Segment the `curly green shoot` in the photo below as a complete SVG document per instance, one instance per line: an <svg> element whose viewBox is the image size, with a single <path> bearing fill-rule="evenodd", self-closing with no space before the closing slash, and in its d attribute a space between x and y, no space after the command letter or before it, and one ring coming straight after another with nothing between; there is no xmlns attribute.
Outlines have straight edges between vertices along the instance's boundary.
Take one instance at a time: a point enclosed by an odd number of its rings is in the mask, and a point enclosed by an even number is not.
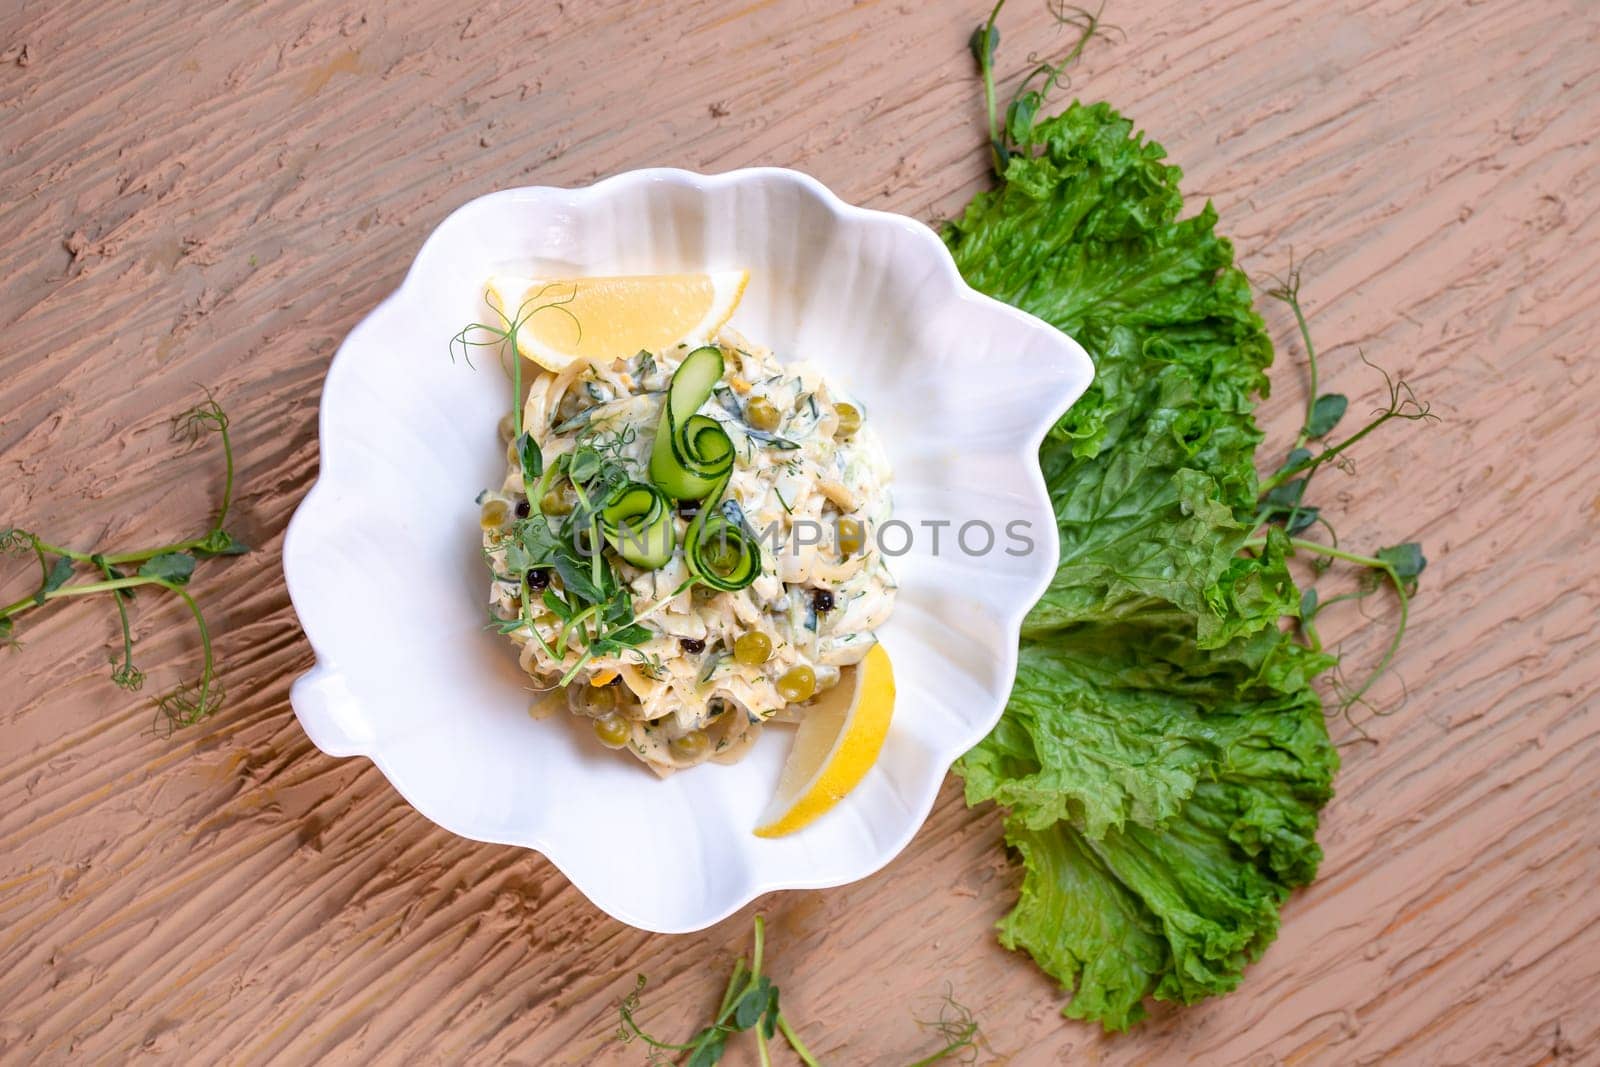
<svg viewBox="0 0 1600 1067"><path fill-rule="evenodd" d="M764 973L765 923L759 914L754 921L754 938L750 959L738 958L712 1021L683 1042L670 1042L649 1034L637 1022L641 996L647 985L646 976L638 975L633 989L618 1004L620 1020L615 1039L625 1044L638 1040L648 1047L648 1064L682 1063L688 1067L711 1067L722 1060L730 1036L753 1031L760 1067L772 1067L771 1048L780 1035L804 1067L820 1067L818 1060L802 1040L779 1005L779 989ZM981 1039L979 1028L970 1011L958 1003L947 990L938 1018L918 1021L938 1034L945 1044L940 1049L911 1063L908 1067L926 1067L939 1062L974 1062Z"/></svg>
<svg viewBox="0 0 1600 1067"><path fill-rule="evenodd" d="M0 644L21 647L16 638L16 618L57 600L108 593L116 608L121 634L120 653L112 656L112 683L129 692L141 690L147 675L134 661L135 645L128 606L138 588L157 587L178 596L189 610L200 639L203 660L197 680L180 684L153 702L170 727L191 725L215 713L222 706L224 691L217 677L217 663L208 625L196 600L187 588L198 560L243 554L250 549L225 529L233 495L235 466L227 414L208 392L206 401L173 419L173 438L194 441L211 432L219 436L225 460L224 488L214 519L205 534L144 549L113 552L79 551L47 540L33 532L16 526L0 530L0 552L16 555L34 554L42 572L38 589L0 608ZM97 580L73 582L81 574Z"/></svg>
<svg viewBox="0 0 1600 1067"><path fill-rule="evenodd" d="M1048 61L1031 52L1027 58L1034 65L1019 84L1005 110L1003 120L999 110L994 69L994 55L1001 36L996 21L1006 0L997 0L986 22L975 30L968 44L980 68L990 137L991 163L996 176L1003 176L1010 158L1022 150L1035 118L1054 90L1068 86L1067 71L1080 58L1092 39L1122 32L1118 28L1101 23L1103 5L1093 11L1058 0L1047 0L1046 7L1059 26L1075 30L1078 36L1068 50L1058 59Z"/></svg>
<svg viewBox="0 0 1600 1067"><path fill-rule="evenodd" d="M932 1019L918 1019L919 1024L937 1034L945 1042L944 1046L930 1055L915 1061L907 1067L930 1067L934 1063L949 1062L972 1064L977 1062L982 1034L970 1009L956 1000L948 985L941 1001L939 1015Z"/></svg>
<svg viewBox="0 0 1600 1067"><path fill-rule="evenodd" d="M1439 421L1427 404L1419 400L1408 382L1395 378L1361 354L1360 359L1383 377L1388 397L1386 405L1376 410L1368 423L1341 442L1314 453L1305 447L1311 440L1324 438L1341 420L1348 407L1348 399L1341 393L1319 393L1319 367L1317 355L1300 299L1301 269L1292 265L1285 279L1274 279L1278 284L1265 294L1285 303L1294 315L1306 353L1309 381L1306 414L1291 451L1283 466L1262 484L1262 492L1268 493L1296 477L1308 480L1318 468L1332 461L1343 462L1343 454L1388 421L1395 419L1410 421Z"/></svg>
<svg viewBox="0 0 1600 1067"><path fill-rule="evenodd" d="M122 638L121 662L113 670L112 679L115 684L129 692L135 692L142 688L145 678L144 672L133 664L133 641L127 604L133 595L129 590L116 590L111 595L117 609ZM98 569L107 581L113 581L119 576L115 569L102 561Z"/></svg>
<svg viewBox="0 0 1600 1067"><path fill-rule="evenodd" d="M619 1004L620 1024L616 1036L623 1044L638 1039L651 1049L651 1060L661 1063L664 1053L686 1053L684 1062L699 1067L720 1062L729 1035L756 1028L759 1055L763 1067L770 1067L769 1042L780 1029L807 1067L817 1067L815 1060L780 1017L777 988L761 973L764 950L764 921L758 915L755 919L754 943L749 963L742 957L737 961L713 1020L684 1043L672 1043L653 1036L641 1028L635 1018L647 980L643 974L638 975L634 989Z"/></svg>
<svg viewBox="0 0 1600 1067"><path fill-rule="evenodd" d="M497 346L512 386L512 411L501 429L520 467L529 513L512 521L501 543L510 565L499 579L518 585L519 617L502 620L492 612L488 625L505 633L525 632L549 659L563 662L570 648L578 655L558 681L558 687L567 685L598 656L619 654L648 640L649 632L634 615L632 594L604 553L594 548L604 543L603 507L612 490L629 478L622 461L633 430L609 435L587 430L572 451L559 453L546 464L540 445L522 423L521 357L517 332L535 315L548 309L562 312L582 331L581 322L565 305L576 298L576 289L558 299L542 299L557 283L549 283L527 297L511 318L486 298L502 324L470 323L450 339L452 361L459 350L470 368L472 348ZM558 485L570 488L579 505L564 516L546 512L545 499ZM534 570L554 570L561 583L536 594L527 577ZM551 640L540 633L535 617L540 610L554 617L560 626Z"/></svg>
<svg viewBox="0 0 1600 1067"><path fill-rule="evenodd" d="M1353 708L1361 707L1378 716L1391 713L1375 707L1367 698L1377 682L1391 670L1406 631L1410 604L1426 561L1419 543L1409 542L1385 548L1370 556L1342 549L1333 526L1317 507L1305 502L1307 491L1317 470L1330 463L1351 471L1347 451L1392 420L1426 422L1439 420L1404 379L1397 379L1361 355L1362 361L1383 375L1388 401L1358 430L1336 443L1312 452L1307 444L1325 439L1339 423L1349 406L1343 394L1320 392L1320 376L1316 350L1300 298L1302 275L1291 259L1290 269L1266 295L1285 303L1293 314L1306 354L1310 387L1304 417L1291 451L1279 469L1261 483L1255 525L1280 524L1289 536L1290 549L1310 557L1313 573L1320 576L1336 561L1366 569L1357 590L1321 600L1315 587L1308 587L1302 595L1298 626L1309 647L1320 652L1324 646L1316 624L1317 614L1338 602L1363 601L1384 587L1393 588L1399 611L1396 627L1377 663L1358 684L1345 681L1342 663L1334 681L1337 710L1364 741L1374 740L1352 717ZM1299 535L1318 525L1327 531L1330 543L1325 544ZM1265 536L1247 538L1242 547L1249 552L1265 546Z"/></svg>
<svg viewBox="0 0 1600 1067"><path fill-rule="evenodd" d="M576 298L577 288L562 299L543 300L544 295L557 285L550 283L524 297L514 317L509 317L486 296L486 303L500 320L500 326L474 322L462 328L451 339L449 345L452 361L458 349L469 368L474 368L470 355L473 348L496 347L503 368L511 379L513 396L512 415L513 439L522 434L521 387L521 363L517 341L518 331L538 313L549 310L561 311L569 318L582 336L582 326L575 314L565 306Z"/></svg>
<svg viewBox="0 0 1600 1067"><path fill-rule="evenodd" d="M1427 564L1419 543L1409 542L1382 549L1374 556L1362 555L1303 538L1289 538L1289 546L1298 553L1308 553L1321 559L1342 561L1368 570L1373 579L1364 579L1358 590L1320 601L1314 587L1307 589L1300 608L1299 627L1309 647L1320 652L1324 647L1314 619L1319 613L1336 603L1349 600L1363 601L1386 584L1394 590L1399 608L1398 620L1380 659L1359 684L1351 685L1343 680L1342 662L1335 683L1335 694L1338 698L1337 710L1365 741L1374 740L1351 718L1351 711L1360 705L1379 717L1392 712L1375 708L1366 698L1373 687L1391 668L1404 638L1408 622L1410 601L1417 591L1417 577ZM1264 536L1244 541L1244 549L1259 549L1267 544Z"/></svg>

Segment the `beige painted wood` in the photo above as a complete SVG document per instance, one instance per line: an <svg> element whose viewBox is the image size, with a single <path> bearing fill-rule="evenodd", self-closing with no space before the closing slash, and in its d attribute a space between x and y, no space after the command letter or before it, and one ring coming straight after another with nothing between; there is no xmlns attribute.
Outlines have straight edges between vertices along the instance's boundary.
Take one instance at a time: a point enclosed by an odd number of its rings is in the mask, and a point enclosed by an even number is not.
<svg viewBox="0 0 1600 1067"><path fill-rule="evenodd" d="M603 917L537 854L455 840L408 809L367 762L323 758L300 732L286 702L289 681L311 661L286 597L278 557L285 521L316 475L316 403L325 366L338 340L394 286L429 229L466 198L511 184L580 182L639 165L802 167L854 201L932 220L957 210L985 181L977 87L964 41L981 14L976 3L474 3L273 0L228 4L11 0L0 9L0 516L85 544L137 543L200 528L219 473L210 452L174 458L164 420L210 385L234 413L241 452L239 529L260 551L206 573L198 587L219 631L232 704L215 722L163 739L147 707L106 681L113 620L86 604L29 619L24 649L0 658L0 1060L7 1062L637 1063L610 1043L615 1003L642 970L654 980L646 1015L676 1035L709 1004L758 907L772 922L773 972L802 1031L829 1063L903 1063L929 1047L916 1025L947 985L979 1014L995 1056L1033 1063L1600 1063L1600 667L1596 349L1600 347L1600 9L1585 1L1117 2L1108 14L1127 36L1092 48L1075 85L1132 113L1187 169L1190 194L1213 198L1248 270L1262 276L1314 251L1304 296L1333 381L1368 409L1380 387L1357 351L1407 375L1445 421L1383 434L1327 499L1346 538L1364 546L1421 538L1432 559L1400 665L1411 695L1402 711L1367 726L1380 745L1347 745L1319 883L1288 904L1282 936L1237 992L1113 1038L1055 1016L1061 997L1028 961L999 949L990 931L1016 886L993 810L966 811L953 784L912 846L884 872L846 889L774 896L701 935L651 937ZM192 669L194 642L174 610L144 604L137 623L154 688ZM1263 419L1277 443L1291 433L1301 396L1287 316L1267 309L1285 357ZM1040 5L1018 0L1002 21L1007 72L1058 42ZM1356 662L1376 654L1390 618L1348 612L1326 626ZM11 562L7 590L26 586L27 567Z"/></svg>

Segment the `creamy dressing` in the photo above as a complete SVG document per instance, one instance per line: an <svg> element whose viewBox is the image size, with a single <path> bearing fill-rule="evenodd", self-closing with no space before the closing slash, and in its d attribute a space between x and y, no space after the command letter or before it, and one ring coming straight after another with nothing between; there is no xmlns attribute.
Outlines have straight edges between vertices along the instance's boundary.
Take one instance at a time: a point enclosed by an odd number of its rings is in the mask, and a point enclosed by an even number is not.
<svg viewBox="0 0 1600 1067"><path fill-rule="evenodd" d="M715 342L724 351L724 376L700 412L718 421L735 446L735 460L724 498L736 501L761 541L761 573L749 587L728 593L693 584L681 550L691 508L674 517L679 552L655 571L635 567L609 551L606 556L633 594L635 619L651 633L638 647L580 662L576 647L557 660L522 625L507 635L520 647L520 665L542 685L552 687L570 672L565 704L575 713L593 718L604 741L616 741L661 774L710 759L728 761L740 755L774 716L790 722L803 715L806 703L791 705L779 692L778 681L797 666L811 669L818 694L839 682L842 670L862 660L892 609L895 588L873 534L891 514L889 466L868 420L853 432L841 433L840 405L850 402L810 363L781 364L772 353L725 328ZM539 445L546 464L584 445L600 451L641 480L647 478L650 456L672 374L691 348L682 346L656 355L645 353L605 366L581 364L533 378L523 410L524 425ZM500 619L515 620L521 612L521 585L516 579L491 583L491 609ZM738 662L732 651L739 636L758 632L770 639L771 655L759 666ZM521 501L526 490L516 456L510 455L501 494L510 504ZM775 407L780 419L770 431L757 430L747 418L750 402L760 399ZM544 642L555 649L562 621L539 606L533 623ZM505 575L505 550L498 531L487 531L484 551L495 574ZM816 609L830 594L832 608Z"/></svg>

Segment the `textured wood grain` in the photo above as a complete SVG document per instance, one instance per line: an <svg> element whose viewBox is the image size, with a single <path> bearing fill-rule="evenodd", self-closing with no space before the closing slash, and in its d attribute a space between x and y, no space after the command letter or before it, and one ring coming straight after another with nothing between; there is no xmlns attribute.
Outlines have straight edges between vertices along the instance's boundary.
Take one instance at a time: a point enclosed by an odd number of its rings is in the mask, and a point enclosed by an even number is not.
<svg viewBox="0 0 1600 1067"><path fill-rule="evenodd" d="M407 808L368 762L323 758L296 727L286 687L311 658L288 603L277 555L287 517L316 474L316 402L329 355L345 332L393 287L431 226L468 197L516 183L571 184L648 163L716 170L764 162L808 169L848 199L932 220L958 209L984 181L978 96L964 39L982 12L970 3L531 4L274 0L229 5L23 0L0 9L0 325L0 516L86 544L138 542L201 528L219 473L209 452L174 458L164 419L210 384L235 414L241 454L240 532L261 550L207 574L199 588L220 632L232 704L221 718L168 740L153 733L150 709L105 680L113 622L85 604L30 617L25 648L0 660L0 1061L637 1063L609 1042L616 1002L640 970L653 976L647 1016L681 1032L747 939L751 910L692 937L647 936L600 915L539 855L454 839ZM1028 962L997 947L990 929L1015 892L993 811L967 811L953 783L906 854L860 885L764 898L785 1002L820 1055L843 1064L906 1061L929 1044L915 1023L948 984L981 1018L993 1053L1014 1063L1600 1063L1600 568L1595 351L1600 345L1600 9L1581 0L1502 3L1375 0L1329 4L1165 0L1112 7L1127 37L1092 49L1075 85L1130 112L1188 168L1188 191L1213 198L1248 270L1261 276L1314 249L1305 295L1331 378L1363 410L1380 394L1358 351L1408 375L1445 421L1384 434L1328 501L1346 538L1368 546L1421 538L1432 559L1400 664L1410 701L1368 727L1380 745L1351 744L1323 830L1323 877L1288 904L1282 936L1234 996L1158 1016L1132 1035L1113 1038L1055 1016L1062 998ZM174 610L144 604L137 624L154 687L188 672L196 648ZM1018 0L1002 20L1007 71L1058 40L1039 6ZM1284 358L1263 421L1281 443L1301 401L1288 319L1269 308ZM1358 662L1378 652L1389 616L1335 615L1325 630Z"/></svg>

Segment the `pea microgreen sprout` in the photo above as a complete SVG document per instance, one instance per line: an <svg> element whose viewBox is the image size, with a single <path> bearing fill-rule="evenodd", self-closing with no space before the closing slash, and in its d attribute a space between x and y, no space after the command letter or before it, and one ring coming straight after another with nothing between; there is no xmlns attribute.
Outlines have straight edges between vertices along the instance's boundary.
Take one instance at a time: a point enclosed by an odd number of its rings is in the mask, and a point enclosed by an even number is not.
<svg viewBox="0 0 1600 1067"><path fill-rule="evenodd" d="M173 419L173 439L194 441L211 432L219 435L225 459L225 479L220 504L208 531L196 537L138 550L105 553L79 551L46 540L30 531L16 527L0 528L0 552L35 556L41 569L41 584L33 593L0 608L0 643L17 646L15 618L59 599L109 593L116 608L122 636L120 655L113 655L112 682L130 692L142 689L146 673L134 663L134 644L128 605L138 587L155 586L180 597L194 620L202 647L202 666L196 681L183 683L153 701L171 727L190 725L214 713L224 700L209 628L198 604L188 588L198 560L243 554L250 549L224 528L232 502L235 468L227 414L208 392L206 401ZM72 582L80 574L95 576L96 581Z"/></svg>
<svg viewBox="0 0 1600 1067"><path fill-rule="evenodd" d="M1307 445L1325 440L1346 414L1349 400L1342 394L1321 392L1317 354L1300 298L1302 271L1291 262L1288 272L1266 295L1287 304L1293 315L1307 356L1309 387L1305 414L1291 450L1280 468L1261 483L1254 526L1281 525L1291 551L1311 555L1314 573L1321 574L1336 561L1366 569L1357 590L1321 600L1315 586L1303 591L1299 611L1299 627L1309 646L1320 652L1323 646L1315 620L1320 612L1341 601L1363 600L1385 586L1393 589L1400 609L1396 627L1377 664L1358 684L1345 683L1341 672L1335 685L1338 709L1363 740L1373 740L1351 717L1351 710L1360 705L1375 714L1385 714L1368 703L1367 694L1392 665L1405 633L1410 601L1426 563L1420 544L1409 542L1380 549L1375 555L1364 555L1341 547L1335 530L1318 508L1304 501L1314 475L1328 463L1352 471L1346 452L1390 420L1438 421L1427 404L1419 400L1405 379L1397 379L1362 356L1361 360L1383 376L1388 401L1359 429L1335 444L1324 444L1315 452ZM1330 544L1299 536L1315 526L1326 529ZM1268 544L1265 535L1245 539L1243 549L1258 552Z"/></svg>
<svg viewBox="0 0 1600 1067"><path fill-rule="evenodd" d="M527 296L513 317L491 304L500 324L470 323L450 339L451 358L459 351L470 368L472 348L496 346L512 384L512 438L529 505L528 514L511 523L501 542L509 571L519 586L521 610L518 620L491 619L491 625L506 632L526 631L551 661L563 662L571 650L577 656L556 684L566 686L596 657L618 655L647 641L651 633L636 622L631 593L605 555L605 508L629 481L620 456L631 438L597 439L547 460L522 420L521 357L517 347L517 332L536 314L553 310L568 315L581 332L581 324L566 306L577 292L555 299L544 299L553 286L548 285ZM561 486L569 487L578 504L564 517L547 503ZM536 599L527 575L547 569L559 578L561 588L545 587ZM538 632L535 601L559 623L552 641Z"/></svg>
<svg viewBox="0 0 1600 1067"><path fill-rule="evenodd" d="M780 1006L779 989L764 972L765 926L762 916L755 916L752 955L737 959L712 1020L682 1043L665 1041L644 1030L636 1020L648 978L640 973L633 988L618 1005L620 1020L615 1038L625 1044L639 1039L649 1050L647 1062L654 1064L677 1062L687 1067L711 1067L722 1060L730 1036L753 1031L760 1067L772 1067L771 1049L780 1035L805 1067L821 1067L817 1058L804 1043ZM970 1011L958 1003L947 991L938 1018L918 1021L941 1037L945 1045L931 1054L913 1061L908 1067L927 1067L940 1062L974 1062L981 1039L979 1028Z"/></svg>
<svg viewBox="0 0 1600 1067"><path fill-rule="evenodd" d="M1077 38L1065 54L1055 61L1043 60L1036 54L1028 55L1028 61L1035 64L1018 86L1005 110L1003 121L999 111L994 71L994 55L1001 36L996 22L1005 0L997 0L986 22L975 30L969 40L969 47L978 63L983 84L990 138L991 162L996 175L1003 178L1008 161L1018 150L1039 111L1053 90L1066 85L1066 72L1080 57L1091 40L1121 30L1101 23L1103 7L1092 11L1057 0L1049 0L1047 7L1057 24L1077 31Z"/></svg>
<svg viewBox="0 0 1600 1067"><path fill-rule="evenodd" d="M940 1005L939 1015L931 1019L918 1018L918 1024L939 1035L945 1042L944 1046L928 1056L913 1062L907 1067L929 1067L933 1064L947 1061L968 1064L976 1063L982 1037L979 1026L970 1009L955 999L952 990L947 986Z"/></svg>
<svg viewBox="0 0 1600 1067"><path fill-rule="evenodd" d="M471 352L472 348L497 347L502 366L511 379L513 395L512 413L514 438L522 435L521 388L521 361L517 343L518 330L537 314L552 310L565 314L583 336L581 323L566 305L576 298L577 292L575 288L564 298L545 300L545 294L558 287L551 282L525 297L514 317L509 317L486 296L486 303L500 320L500 325L473 322L464 327L451 338L450 351L453 360L458 350L469 367L473 367Z"/></svg>

